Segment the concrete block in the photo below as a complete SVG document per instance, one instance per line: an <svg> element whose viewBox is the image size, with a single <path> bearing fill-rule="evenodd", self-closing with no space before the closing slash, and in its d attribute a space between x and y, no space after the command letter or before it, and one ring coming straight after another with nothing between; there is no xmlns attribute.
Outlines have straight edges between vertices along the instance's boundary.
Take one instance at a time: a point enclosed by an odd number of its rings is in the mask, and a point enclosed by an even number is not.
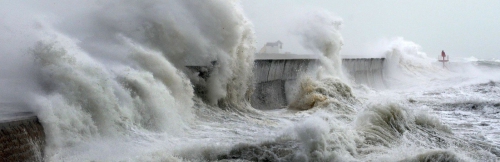
<svg viewBox="0 0 500 162"><path fill-rule="evenodd" d="M306 59L292 59L288 60L256 60L254 65L255 87L254 94L253 92L251 103L254 108L261 109L276 109L286 107L294 97L295 92L298 87L296 81L301 75L309 70L317 68L318 60Z"/></svg>
<svg viewBox="0 0 500 162"><path fill-rule="evenodd" d="M273 80L275 81L271 81L260 83L259 82L252 96L251 103L254 108L266 110L277 109L287 106L287 101L286 96L284 93L284 87L285 81L279 80Z"/></svg>
<svg viewBox="0 0 500 162"><path fill-rule="evenodd" d="M42 126L34 115L29 116L19 116L8 120L0 121L0 133L1 131L0 140L0 161L36 161L37 157L35 156L38 154L43 154L43 150L45 142L45 137Z"/></svg>

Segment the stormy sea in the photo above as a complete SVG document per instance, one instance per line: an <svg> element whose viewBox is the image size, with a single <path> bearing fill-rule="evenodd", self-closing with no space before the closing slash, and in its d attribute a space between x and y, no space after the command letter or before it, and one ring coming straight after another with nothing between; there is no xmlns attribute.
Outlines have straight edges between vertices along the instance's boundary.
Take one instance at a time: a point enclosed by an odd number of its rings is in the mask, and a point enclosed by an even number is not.
<svg viewBox="0 0 500 162"><path fill-rule="evenodd" d="M453 58L443 66L434 55L425 54L418 44L400 37L390 39L364 58L383 58L383 62L370 60L359 63L342 61L350 55L342 53L342 19L326 11L312 11L298 21L299 26L294 33L317 60L317 66L306 71L300 71L295 86L287 86L289 105L263 109L250 103L258 85L255 81L258 76L254 70L257 50L252 22L247 18L238 1L226 0L168 0L126 1L79 1L48 3L40 1L12 1L0 6L0 86L1 118L7 118L14 112L34 112L44 128L46 145L38 160L45 161L312 161L498 161L500 156L500 60L493 58L489 59L465 58Z"/></svg>

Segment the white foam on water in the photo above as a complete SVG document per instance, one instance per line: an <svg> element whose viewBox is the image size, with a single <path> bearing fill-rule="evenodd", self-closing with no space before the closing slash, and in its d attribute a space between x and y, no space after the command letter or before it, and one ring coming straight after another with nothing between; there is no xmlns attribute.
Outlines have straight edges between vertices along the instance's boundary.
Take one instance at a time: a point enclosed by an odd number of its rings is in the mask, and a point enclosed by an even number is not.
<svg viewBox="0 0 500 162"><path fill-rule="evenodd" d="M320 55L320 69L304 76L295 102L287 109L261 111L250 108L248 100L252 90L252 75L254 44L252 26L236 1L157 0L153 1L99 2L67 2L49 3L33 1L3 2L0 12L6 18L1 20L0 40L5 43L0 45L2 79L25 81L1 86L26 91L21 93L2 92L2 96L13 95L15 99L29 105L37 114L45 129L47 143L44 161L205 161L228 160L313 161L419 161L423 160L446 161L495 161L498 156L498 138L497 95L498 69L495 65L477 61L451 62L446 69L422 52L418 44L399 38L389 40L378 47L378 55L385 56L384 79L388 85L386 89L375 89L357 84L344 75L340 54L343 43L340 31L342 20L327 11L311 12L299 21L295 34L302 38L304 46ZM184 67L188 65L211 65L212 61L217 61L209 78L205 82L194 79L197 74ZM205 101L194 94L193 82L202 84L208 89Z"/></svg>

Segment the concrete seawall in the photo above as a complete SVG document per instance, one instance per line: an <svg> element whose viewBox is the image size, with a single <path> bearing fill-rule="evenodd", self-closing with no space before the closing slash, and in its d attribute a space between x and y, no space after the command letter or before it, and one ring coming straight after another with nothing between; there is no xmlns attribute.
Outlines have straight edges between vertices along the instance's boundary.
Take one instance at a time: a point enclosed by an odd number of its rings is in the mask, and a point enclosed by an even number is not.
<svg viewBox="0 0 500 162"><path fill-rule="evenodd" d="M384 64L385 58L347 58L342 60L343 66L349 76L355 83L359 84L363 84L376 89L386 88L385 80L384 75Z"/></svg>
<svg viewBox="0 0 500 162"><path fill-rule="evenodd" d="M254 65L255 89L251 99L251 103L254 108L265 110L276 109L288 106L292 102L299 87L298 82L301 75L316 68L319 64L318 56L310 55L276 54L257 54ZM385 85L383 70L385 58L346 58L342 60L343 66L351 79L352 79L358 84L363 84L375 88L383 88Z"/></svg>
<svg viewBox="0 0 500 162"><path fill-rule="evenodd" d="M256 54L255 58L253 71L254 75L254 91L250 99L251 105L255 108L265 110L276 109L288 106L294 100L299 88L298 81L302 75L317 68L319 64L319 57L315 55L278 54ZM376 89L381 88L385 88L384 72L384 58L344 58L342 61L343 67L347 73L348 77L358 84L363 84ZM190 73L196 74L191 79L195 89L196 94L203 99L207 98L205 81L210 77L213 67L217 65L217 61L212 61L211 65L197 65L185 66L190 69Z"/></svg>
<svg viewBox="0 0 500 162"><path fill-rule="evenodd" d="M293 100L293 94L295 94L298 87L297 81L303 73L315 69L318 64L318 60L312 59L290 59L286 60L256 60L254 66L255 89L252 95L251 102L252 106L259 109L274 109L286 106Z"/></svg>
<svg viewBox="0 0 500 162"><path fill-rule="evenodd" d="M43 150L45 143L45 136L43 128L38 119L34 114L30 113L15 113L11 114L8 114L9 118L3 118L3 120L0 120L0 161L41 161L43 156Z"/></svg>

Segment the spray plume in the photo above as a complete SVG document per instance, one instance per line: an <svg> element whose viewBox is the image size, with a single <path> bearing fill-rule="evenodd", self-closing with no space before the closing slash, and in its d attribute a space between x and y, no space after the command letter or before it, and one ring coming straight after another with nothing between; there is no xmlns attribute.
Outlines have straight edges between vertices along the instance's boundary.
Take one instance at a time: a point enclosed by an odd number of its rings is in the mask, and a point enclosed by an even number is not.
<svg viewBox="0 0 500 162"><path fill-rule="evenodd" d="M229 108L246 108L251 86L254 46L252 24L246 19L237 1L212 0L208 1L182 0L155 0L153 1L123 1L107 2L93 1L48 3L33 1L9 3L1 6L5 19L1 19L0 41L8 43L0 45L1 56L13 56L2 60L2 74L1 82L12 82L16 80L25 80L29 83L13 85L15 89L24 91L14 96L21 102L29 104L39 117L46 130L48 143L46 155L51 158L66 147L94 138L124 136L135 130L162 132L173 135L179 135L189 128L194 116L193 109L195 96L192 83L196 74L186 69L187 65L204 66L214 61L218 62L209 79L204 83L208 90L208 103ZM11 100L10 95L1 93L2 100ZM13 12L12 7L21 10ZM19 8L11 6L23 6Z"/></svg>

